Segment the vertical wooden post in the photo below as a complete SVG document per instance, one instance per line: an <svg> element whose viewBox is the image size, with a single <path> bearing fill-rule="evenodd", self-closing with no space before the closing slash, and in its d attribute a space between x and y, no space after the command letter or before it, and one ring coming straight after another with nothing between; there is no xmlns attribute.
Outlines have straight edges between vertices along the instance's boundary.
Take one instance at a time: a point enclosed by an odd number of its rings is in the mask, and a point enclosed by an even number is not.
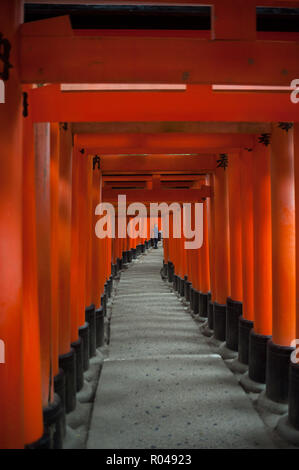
<svg viewBox="0 0 299 470"><path fill-rule="evenodd" d="M41 376L40 351L40 333L39 328L38 305L37 262L36 239L36 218L35 171L34 140L33 125L30 113L23 123L23 311L26 315L26 320L23 325L24 330L24 442L26 445L34 443L42 438L43 432L42 405ZM23 87L24 92L30 93L30 86Z"/></svg>
<svg viewBox="0 0 299 470"><path fill-rule="evenodd" d="M254 147L252 156L253 160L253 204L254 226L254 328L250 331L249 350L249 368L248 373L251 380L260 383L265 383L266 367L267 343L272 332L272 245L271 222L271 188L270 165L270 148L260 143L256 143Z"/></svg>
<svg viewBox="0 0 299 470"><path fill-rule="evenodd" d="M9 70L9 79L5 83L5 90L6 94L5 103L0 105L0 136L1 144L0 167L0 259L1 271L0 278L1 284L0 301L1 305L0 326L0 338L4 346L5 357L0 360L0 419L1 423L0 432L0 448L22 448L24 444L23 369L23 345L22 332L23 316L22 299L23 291L22 280L23 276L22 265L22 222L23 218L22 209L22 129L21 88L18 75L18 60L17 53L18 43L17 30L22 20L21 16L23 2L16 0L3 0L0 6L0 30L6 40L7 38L12 46L10 60L14 68Z"/></svg>
<svg viewBox="0 0 299 470"><path fill-rule="evenodd" d="M211 197L207 199L208 230L209 244L209 256L210 274L210 278L211 298L208 303L208 326L210 330L213 330L214 319L213 314L213 304L215 300L215 245L215 224L214 201L214 178L212 175L208 175L207 181L211 187Z"/></svg>
<svg viewBox="0 0 299 470"><path fill-rule="evenodd" d="M229 208L229 222L230 244L230 287L231 295L227 299L226 334L226 347L233 351L238 351L239 318L242 314L242 299L243 295L242 274L242 248L241 225L241 207L239 195L241 190L240 185L240 162L239 153L237 152L229 155L228 178Z"/></svg>
<svg viewBox="0 0 299 470"><path fill-rule="evenodd" d="M295 284L295 208L294 181L294 148L293 129L283 129L273 122L272 127L271 154L271 197L272 221L272 341L268 341L266 383L266 395L275 402L286 402L288 397L288 376L291 350L290 345L295 336L296 301Z"/></svg>
<svg viewBox="0 0 299 470"><path fill-rule="evenodd" d="M297 430L299 430L299 409L298 405L299 387L299 358L297 353L299 344L299 123L294 123L294 158L295 180L295 205L296 209L295 216L296 240L296 314L295 343L296 351L292 353L292 360L289 373L289 380L288 419L290 424Z"/></svg>
<svg viewBox="0 0 299 470"><path fill-rule="evenodd" d="M243 316L239 318L239 353L238 357L240 362L245 365L248 365L249 342L249 335L250 331L253 327L254 314L253 303L253 218L253 164L252 153L246 150L242 150L240 154L240 178L241 188L240 192L242 235L242 273L243 295L243 307L242 305Z"/></svg>
<svg viewBox="0 0 299 470"><path fill-rule="evenodd" d="M227 298L230 294L230 281L229 258L229 236L228 213L227 169L220 167L215 170L214 192L215 218L215 285L216 289L214 307L214 337L219 340L224 341L226 333L226 302Z"/></svg>

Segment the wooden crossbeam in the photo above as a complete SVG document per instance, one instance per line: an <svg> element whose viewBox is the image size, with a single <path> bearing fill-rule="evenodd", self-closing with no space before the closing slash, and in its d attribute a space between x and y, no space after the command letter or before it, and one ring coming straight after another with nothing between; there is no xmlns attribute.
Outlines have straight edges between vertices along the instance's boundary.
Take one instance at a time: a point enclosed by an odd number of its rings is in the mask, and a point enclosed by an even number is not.
<svg viewBox="0 0 299 470"><path fill-rule="evenodd" d="M22 25L20 40L20 76L23 83L74 83L96 83L101 82L116 83L157 83L226 84L279 85L289 85L291 80L299 75L299 42L267 41L204 40L195 38L163 37L141 37L137 40L131 35L106 37L98 36L90 37L70 36L67 27L65 35L45 34L41 31L39 36L36 32L38 26L35 21L35 34L30 33L31 23ZM58 19L51 19L53 31Z"/></svg>
<svg viewBox="0 0 299 470"><path fill-rule="evenodd" d="M220 153L225 151L229 151L236 148L251 147L253 142L253 137L245 134L192 134L162 133L160 134L108 134L104 135L90 134L81 134L77 136L77 142L80 147L84 148L87 153L96 154L174 154Z"/></svg>
<svg viewBox="0 0 299 470"><path fill-rule="evenodd" d="M103 133L107 125L107 132L117 132L116 127L123 122L123 132L130 132L130 127L136 126L136 132L142 132L141 123L151 122L155 123L164 121L163 126L166 132L176 131L174 125L168 127L168 122L181 122L180 127L176 130L185 132L189 125L200 126L196 121L202 121L201 128L194 128L194 132L201 132L208 128L207 133L219 126L219 121L229 123L230 128L223 126L225 132L237 132L252 133L259 130L257 124L263 127L265 122L278 121L299 121L298 107L291 102L290 92L283 93L251 92L214 92L210 86L198 85L188 85L186 92L71 92L67 93L61 92L59 85L51 85L32 90L29 97L30 112L34 122L73 122L74 133ZM244 122L236 127L235 122Z"/></svg>

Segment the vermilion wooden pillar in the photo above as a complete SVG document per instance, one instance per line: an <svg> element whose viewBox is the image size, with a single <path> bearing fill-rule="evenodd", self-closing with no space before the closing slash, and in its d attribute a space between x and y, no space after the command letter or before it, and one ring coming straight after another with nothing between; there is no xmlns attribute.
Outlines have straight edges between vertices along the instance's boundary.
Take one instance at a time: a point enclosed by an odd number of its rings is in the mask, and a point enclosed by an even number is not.
<svg viewBox="0 0 299 470"><path fill-rule="evenodd" d="M296 325L294 339L296 339L295 343L296 351L293 351L289 374L289 398L288 419L290 424L297 430L299 430L299 409L298 405L299 387L299 357L298 353L299 343L299 304L298 300L299 286L299 208L299 135L299 123L294 123L294 157L295 179L295 205L296 209L295 216L296 240Z"/></svg>
<svg viewBox="0 0 299 470"><path fill-rule="evenodd" d="M86 307L90 306L92 303L92 283L91 279L92 269L92 223L93 219L92 208L92 194L93 190L92 186L93 174L93 156L90 155L86 156L87 174L87 189L85 197L86 197L86 218L85 233L87 240L87 250L86 267L85 265L86 273L86 289L85 293L86 297L85 301Z"/></svg>
<svg viewBox="0 0 299 470"><path fill-rule="evenodd" d="M213 304L215 300L215 245L215 225L214 202L214 178L212 175L208 175L207 179L207 183L211 186L211 197L207 199L207 205L208 227L209 249L210 282L211 298L208 303L208 326L210 330L213 330Z"/></svg>
<svg viewBox="0 0 299 470"><path fill-rule="evenodd" d="M42 395L43 399L43 406L47 407L49 403L53 400L53 376L52 353L52 337L51 292L51 210L50 203L51 199L50 188L50 124L45 123L41 124L35 124L35 150L36 186L37 242L38 276L38 293L40 324L41 348Z"/></svg>
<svg viewBox="0 0 299 470"><path fill-rule="evenodd" d="M251 330L249 344L249 378L259 383L265 383L267 343L272 333L272 245L271 222L271 188L270 165L270 148L260 143L256 142L252 153L253 163L253 211L254 233L254 328Z"/></svg>
<svg viewBox="0 0 299 470"><path fill-rule="evenodd" d="M23 309L26 319L23 325L24 341L24 444L31 444L39 440L43 434L42 403L41 378L40 349L40 339L38 309L37 261L36 242L35 167L33 126L30 113L23 123ZM31 87L27 86L22 89L27 93Z"/></svg>
<svg viewBox="0 0 299 470"><path fill-rule="evenodd" d="M6 102L0 105L0 134L1 144L0 167L0 258L1 272L0 276L1 286L0 301L1 305L0 324L0 338L3 343L5 355L0 362L0 448L22 448L24 444L23 371L23 350L22 327L23 322L22 293L23 288L22 283L23 274L22 265L22 222L23 218L22 207L22 127L21 88L18 77L17 58L18 39L16 35L17 29L22 20L22 2L15 0L3 0L0 6L0 30L4 37L10 41L12 47L10 61L14 67L10 72L9 80L5 82ZM1 71L4 66L1 60Z"/></svg>
<svg viewBox="0 0 299 470"><path fill-rule="evenodd" d="M75 341L74 347L71 347L71 303L70 299L71 289L71 263L72 203L72 134L68 123L60 124L59 176L59 237L58 241L59 259L59 279L58 283L59 287L59 362L60 366L64 371L66 378L66 411L70 412L76 407L76 392L77 388L76 379L76 354L78 345Z"/></svg>
<svg viewBox="0 0 299 470"><path fill-rule="evenodd" d="M84 359L83 364L84 370L87 370L89 365L89 326L85 319L86 275L87 244L86 229L86 206L87 184L87 176L88 168L86 155L80 152L80 147L77 146L76 136L75 135L74 148L75 161L78 161L78 171L79 175L78 182L78 189L77 194L78 200L77 202L78 212L78 268L79 272L78 277L78 282L76 295L77 307L77 324L80 336L83 341Z"/></svg>
<svg viewBox="0 0 299 470"><path fill-rule="evenodd" d="M201 284L199 302L199 313L201 317L206 318L208 315L208 302L210 295L210 269L209 250L208 227L207 201L207 200L202 200L203 208L203 228L202 226L203 234L203 243L200 249L201 255L201 262L200 266L201 274Z"/></svg>
<svg viewBox="0 0 299 470"><path fill-rule="evenodd" d="M294 148L293 129L287 125L284 130L278 123L272 123L271 155L271 198L272 220L272 341L268 342L267 358L266 389L267 397L277 402L286 402L288 397L288 375L291 350L290 345L295 336L296 299L295 286L295 206L294 185Z"/></svg>
<svg viewBox="0 0 299 470"><path fill-rule="evenodd" d="M253 161L252 152L245 150L241 150L240 157L240 191L241 213L242 235L242 273L243 295L243 316L239 318L239 350L238 359L243 365L248 365L249 339L249 333L253 326L254 315L253 302L253 282L254 278L253 273L254 266L253 265L254 258L253 257Z"/></svg>
<svg viewBox="0 0 299 470"><path fill-rule="evenodd" d="M60 134L59 123L50 123L50 184L51 206L51 304L52 326L52 363L54 377L58 374L59 368L58 364L59 348L59 273L59 173L60 151Z"/></svg>
<svg viewBox="0 0 299 470"><path fill-rule="evenodd" d="M230 256L230 296L227 300L226 325L226 346L233 351L238 351L239 318L242 314L242 300L243 296L242 273L242 248L241 221L240 186L240 161L239 152L229 154L228 177L229 210Z"/></svg>
<svg viewBox="0 0 299 470"><path fill-rule="evenodd" d="M79 202L80 180L81 177L80 172L80 161L81 155L75 146L73 153L72 164L72 218L71 241L71 262L70 285L70 297L71 319L71 341L73 342L78 339L78 330L81 325L79 322L79 299L78 294L80 287L80 277L81 271L79 261L79 237Z"/></svg>
<svg viewBox="0 0 299 470"><path fill-rule="evenodd" d="M92 274L91 278L92 286L92 295L91 302L97 307L99 306L101 293L100 278L101 250L100 239L96 236L95 229L96 222L95 209L97 205L101 202L101 184L102 177L100 169L96 167L93 171L93 191L92 214L92 223L90 228L92 236ZM117 239L114 239L114 255L116 255L117 249Z"/></svg>
<svg viewBox="0 0 299 470"><path fill-rule="evenodd" d="M229 258L229 236L228 211L227 170L221 167L215 170L214 190L215 224L215 285L216 289L214 307L214 337L218 340L224 341L226 332L226 302L227 298L230 294L230 281Z"/></svg>

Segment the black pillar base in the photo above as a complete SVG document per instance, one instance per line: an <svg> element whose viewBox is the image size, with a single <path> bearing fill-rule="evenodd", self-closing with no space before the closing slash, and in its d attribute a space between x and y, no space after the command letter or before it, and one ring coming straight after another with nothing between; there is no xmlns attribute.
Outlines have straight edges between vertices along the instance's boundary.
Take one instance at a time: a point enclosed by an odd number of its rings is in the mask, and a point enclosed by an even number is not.
<svg viewBox="0 0 299 470"><path fill-rule="evenodd" d="M128 262L128 251L123 251L122 254L122 260L123 264L127 264Z"/></svg>
<svg viewBox="0 0 299 470"><path fill-rule="evenodd" d="M290 355L295 348L274 344L270 339L267 344L267 354L266 377L266 393L267 397L275 402L282 403L287 403L288 399L289 377Z"/></svg>
<svg viewBox="0 0 299 470"><path fill-rule="evenodd" d="M65 408L66 392L65 375L63 370L59 368L59 373L55 376L54 377L54 392L60 397L62 409L62 418L61 416L62 430L63 438L65 437L66 431L66 413Z"/></svg>
<svg viewBox="0 0 299 470"><path fill-rule="evenodd" d="M225 341L226 333L226 304L220 304L216 302L214 302L214 320L213 318L214 326L214 335L215 339L222 341Z"/></svg>
<svg viewBox="0 0 299 470"><path fill-rule="evenodd" d="M62 406L60 398L57 394L54 394L53 402L43 409L43 417L45 433L50 436L50 449L62 449L64 433L63 432L63 421L62 423L63 411Z"/></svg>
<svg viewBox="0 0 299 470"><path fill-rule="evenodd" d="M75 351L72 349L67 353L59 356L59 367L64 370L65 378L65 386L66 384L65 391L66 389L65 398L65 408L66 414L74 410L76 406L76 358Z"/></svg>
<svg viewBox="0 0 299 470"><path fill-rule="evenodd" d="M227 298L226 311L226 347L234 351L238 351L239 327L239 318L242 314L242 302L234 300L230 298Z"/></svg>
<svg viewBox="0 0 299 470"><path fill-rule="evenodd" d="M130 249L128 252L127 250L127 255L128 263L131 263L133 258L132 252Z"/></svg>
<svg viewBox="0 0 299 470"><path fill-rule="evenodd" d="M291 362L289 370L289 399L288 418L290 423L295 429L299 430L299 399L298 401L299 393L299 364Z"/></svg>
<svg viewBox="0 0 299 470"><path fill-rule="evenodd" d="M117 270L119 273L122 269L123 264L124 262L123 258L117 258L116 262L117 266Z"/></svg>
<svg viewBox="0 0 299 470"><path fill-rule="evenodd" d="M76 358L76 391L78 392L82 389L84 384L83 369L83 344L81 340L81 338L80 338L75 342L71 343L71 347L74 349Z"/></svg>
<svg viewBox="0 0 299 470"><path fill-rule="evenodd" d="M90 358L95 356L96 354L96 324L95 309L95 305L93 304L85 308L85 317L86 321L89 325L89 356Z"/></svg>
<svg viewBox="0 0 299 470"><path fill-rule="evenodd" d="M190 310L193 311L194 303L194 289L191 283L190 288Z"/></svg>
<svg viewBox="0 0 299 470"><path fill-rule="evenodd" d="M174 274L173 277L173 287L174 291L177 291L178 289L178 278L176 274Z"/></svg>
<svg viewBox="0 0 299 470"><path fill-rule="evenodd" d="M173 282L174 272L174 266L172 262L168 261L168 266L167 270L168 274L168 282Z"/></svg>
<svg viewBox="0 0 299 470"><path fill-rule="evenodd" d="M185 285L185 279L180 277L178 278L179 280L179 293L181 297L184 297Z"/></svg>
<svg viewBox="0 0 299 470"><path fill-rule="evenodd" d="M153 247L154 247L154 240L152 237L150 240L150 246Z"/></svg>
<svg viewBox="0 0 299 470"><path fill-rule="evenodd" d="M44 434L39 440L25 446L25 450L34 450L47 449L51 449L51 440L49 435L48 434Z"/></svg>
<svg viewBox="0 0 299 470"><path fill-rule="evenodd" d="M242 317L239 317L239 326L238 349L238 360L243 364L248 365L249 359L249 337L250 331L254 326L254 325L253 321L248 320Z"/></svg>
<svg viewBox="0 0 299 470"><path fill-rule="evenodd" d="M104 315L105 316L106 316L107 310L107 300L106 295L105 293L101 295L101 306L103 307Z"/></svg>
<svg viewBox="0 0 299 470"><path fill-rule="evenodd" d="M185 280L185 290L184 295L187 302L190 302L190 296L191 286L191 282L187 280L186 282Z"/></svg>
<svg viewBox="0 0 299 470"><path fill-rule="evenodd" d="M131 251L132 255L132 259L137 259L137 257L136 248L132 248Z"/></svg>
<svg viewBox="0 0 299 470"><path fill-rule="evenodd" d="M204 293L200 292L199 295L199 315L204 318L207 318L208 316L208 307L209 293Z"/></svg>
<svg viewBox="0 0 299 470"><path fill-rule="evenodd" d="M208 304L208 328L211 330L215 329L214 328L214 304L211 299L210 301L209 299Z"/></svg>
<svg viewBox="0 0 299 470"><path fill-rule="evenodd" d="M95 311L96 317L96 347L102 347L104 344L104 314L103 307L101 307Z"/></svg>
<svg viewBox="0 0 299 470"><path fill-rule="evenodd" d="M108 297L111 298L112 292L113 282L113 278L114 277L110 276L107 282L108 282Z"/></svg>
<svg viewBox="0 0 299 470"><path fill-rule="evenodd" d="M141 252L144 253L145 253L145 244L141 244Z"/></svg>
<svg viewBox="0 0 299 470"><path fill-rule="evenodd" d="M199 298L200 292L198 290L194 289L193 290L193 312L195 315L199 314Z"/></svg>
<svg viewBox="0 0 299 470"><path fill-rule="evenodd" d="M113 264L112 265L112 274L115 279L116 276L118 271L117 268L117 263Z"/></svg>
<svg viewBox="0 0 299 470"><path fill-rule="evenodd" d="M264 384L266 379L266 373L267 351L267 344L271 337L272 336L267 336L258 334L254 332L254 328L250 331L249 342L249 365L248 374L250 379L256 382Z"/></svg>
<svg viewBox="0 0 299 470"><path fill-rule="evenodd" d="M84 372L88 370L89 368L89 325L86 321L83 326L79 327L79 335L81 339L83 352L82 351L83 363L83 370Z"/></svg>

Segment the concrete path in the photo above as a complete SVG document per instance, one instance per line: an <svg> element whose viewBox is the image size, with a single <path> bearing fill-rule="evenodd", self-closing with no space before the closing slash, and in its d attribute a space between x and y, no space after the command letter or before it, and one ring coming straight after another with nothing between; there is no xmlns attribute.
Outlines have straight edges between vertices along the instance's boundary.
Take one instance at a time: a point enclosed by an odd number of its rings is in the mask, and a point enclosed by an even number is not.
<svg viewBox="0 0 299 470"><path fill-rule="evenodd" d="M136 261L122 274L112 309L111 338L108 357L105 361L95 400L87 445L88 449L138 449L247 448L275 448L273 441L248 397L219 355L212 353L206 339L199 331L198 326L175 295L160 277L160 270L162 266L162 248L150 252Z"/></svg>

